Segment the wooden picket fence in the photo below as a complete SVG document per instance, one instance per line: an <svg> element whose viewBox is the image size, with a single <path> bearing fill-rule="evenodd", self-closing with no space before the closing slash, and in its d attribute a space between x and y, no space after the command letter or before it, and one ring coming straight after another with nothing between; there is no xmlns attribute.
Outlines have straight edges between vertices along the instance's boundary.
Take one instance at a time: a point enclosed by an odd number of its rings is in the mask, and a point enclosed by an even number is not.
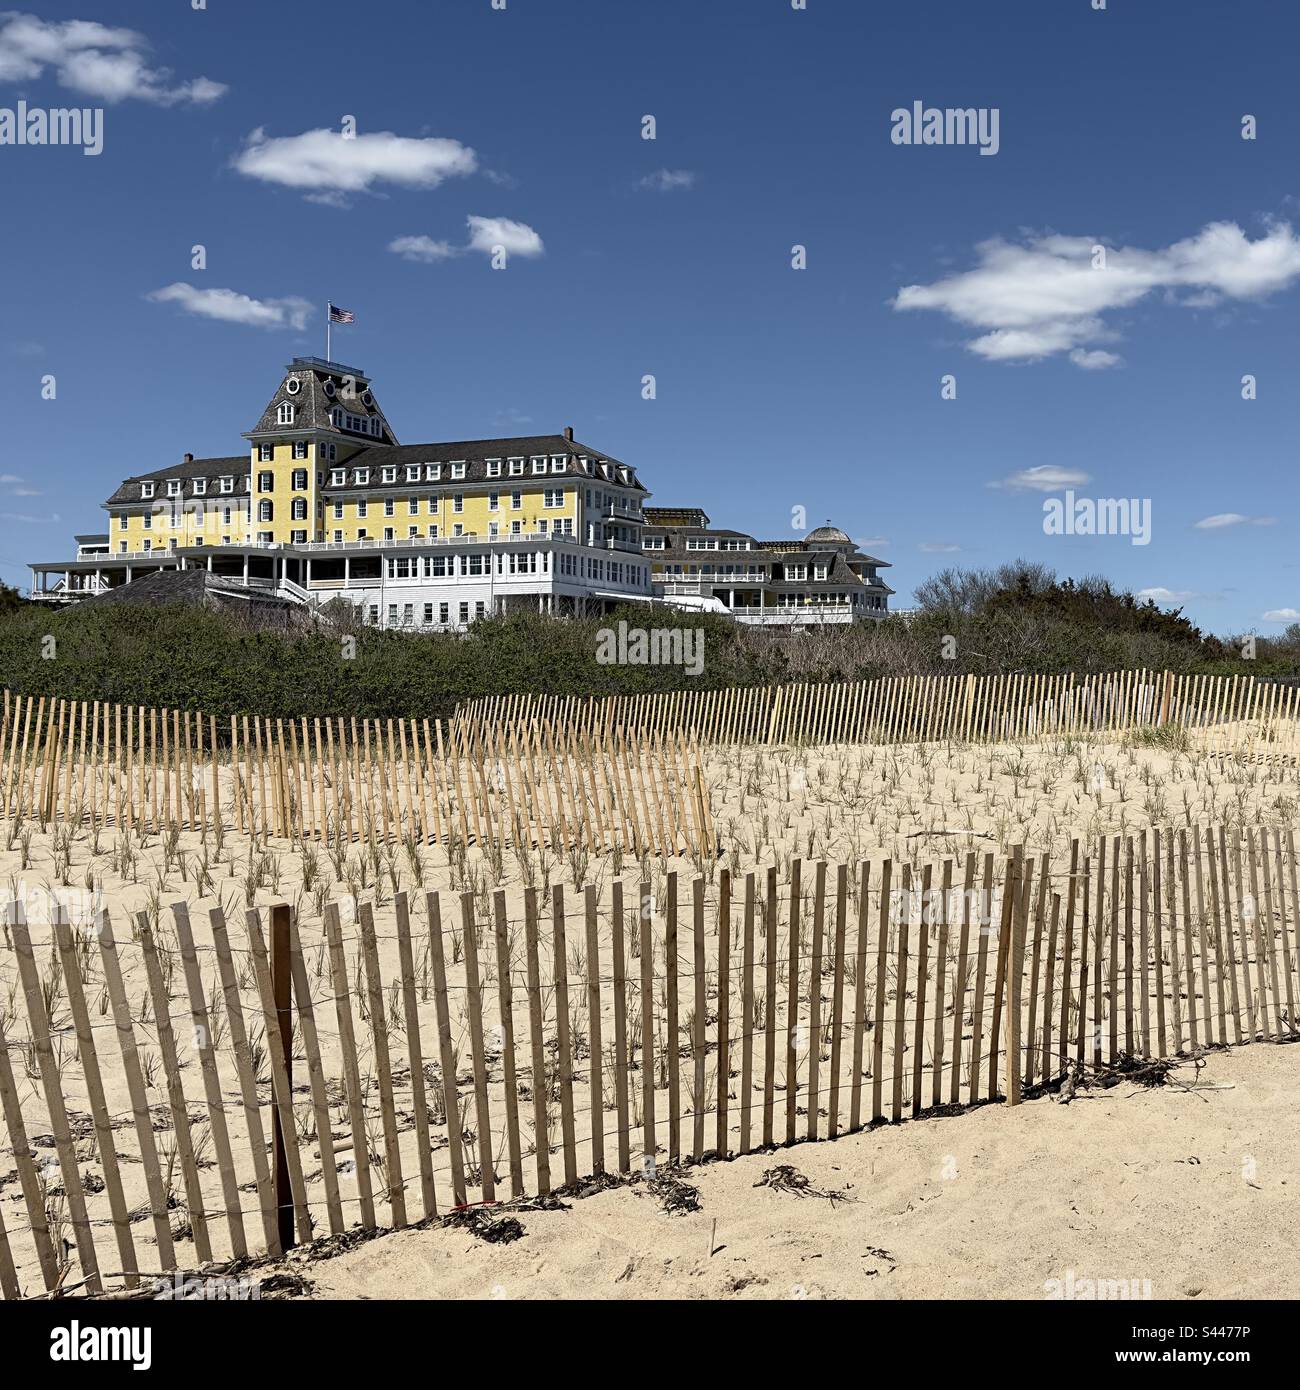
<svg viewBox="0 0 1300 1390"><path fill-rule="evenodd" d="M425 720L230 717L228 728L203 713L9 695L7 690L0 734L0 814L50 826L119 827L159 834L172 830L220 834L227 830L330 844L410 840L447 846L540 847L601 853L618 846L633 855L706 855L716 842L698 751L679 730L674 734L606 733L597 738L572 726L532 720L501 729Z"/></svg>
<svg viewBox="0 0 1300 1390"><path fill-rule="evenodd" d="M222 835L229 831L330 844L414 842L486 847L498 855L545 846L556 852L712 857L716 844L701 750L713 746L1016 740L1070 736L1119 737L1136 729L1180 727L1196 738L1198 750L1294 759L1300 749L1300 688L1244 676L1212 677L1131 671L1101 676L914 677L610 698L498 697L463 705L451 720L231 716L227 724L201 712L5 694L0 731L0 815L53 826Z"/></svg>
<svg viewBox="0 0 1300 1390"><path fill-rule="evenodd" d="M639 731L647 736L690 734L703 743L759 743L771 746L810 743L883 743L954 740L982 742L1073 735L1121 735L1136 728L1177 725L1190 731L1215 730L1225 741L1233 729L1252 724L1252 741L1284 740L1287 752L1296 753L1300 690L1247 675L1211 676L1132 670L1106 674L916 675L848 683L830 682L603 697L567 697L531 694L477 698L458 708L455 723L492 728L536 720L579 729L595 740L617 731Z"/></svg>
<svg viewBox="0 0 1300 1390"><path fill-rule="evenodd" d="M693 879L683 901L673 874L658 901L651 882L524 893L518 919L504 894L397 896L391 905L331 903L311 930L283 906L247 913L242 933L214 908L205 929L177 902L167 919L140 913L124 936L101 909L77 923L56 903L41 923L22 901L5 913L25 1014L0 1015L0 1096L22 1203L0 1199L0 1284L6 1297L145 1284L170 1270L269 1253L318 1237L492 1210L529 1195L579 1191L585 1179L649 1181L678 1166L838 1135L948 1107L1022 1098L1068 1074L1106 1076L1213 1046L1296 1036L1298 873L1291 826L1189 826L1072 844L1067 864L1020 851L926 862L792 863L787 883L775 871ZM18 1078L25 1072L45 1104L23 1107Z"/></svg>

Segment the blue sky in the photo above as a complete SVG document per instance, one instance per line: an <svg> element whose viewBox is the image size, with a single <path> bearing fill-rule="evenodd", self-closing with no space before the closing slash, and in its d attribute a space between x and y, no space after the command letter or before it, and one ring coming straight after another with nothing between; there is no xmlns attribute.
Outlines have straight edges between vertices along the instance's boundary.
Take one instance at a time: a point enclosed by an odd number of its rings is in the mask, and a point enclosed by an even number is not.
<svg viewBox="0 0 1300 1390"><path fill-rule="evenodd" d="M104 152L0 145L5 312L0 334L9 426L0 475L0 577L27 586L26 561L61 558L74 532L103 529L101 503L122 476L195 455L237 453L290 356L323 351L323 301L354 310L356 325L336 331L334 357L364 368L403 443L561 430L638 466L660 505L702 504L716 522L773 538L830 518L891 564L900 607L920 580L946 564L989 565L1021 555L1165 596L1210 630L1276 632L1300 602L1295 546L1300 200L1300 113L1293 68L1300 14L1292 0L1042 0L807 0L646 0L390 0L363 8L335 1L69 1L0 20L0 107L103 106ZM1080 498L1150 498L1152 539L1044 535L1042 504L1069 485ZM1000 149L892 143L891 112L914 104L998 109ZM1105 272L1085 262L1093 244L1108 248ZM325 137L351 115L358 140ZM510 248L501 271L479 246ZM807 247L807 270L790 268L794 245ZM1241 139L1243 115L1257 118L1257 139Z"/></svg>

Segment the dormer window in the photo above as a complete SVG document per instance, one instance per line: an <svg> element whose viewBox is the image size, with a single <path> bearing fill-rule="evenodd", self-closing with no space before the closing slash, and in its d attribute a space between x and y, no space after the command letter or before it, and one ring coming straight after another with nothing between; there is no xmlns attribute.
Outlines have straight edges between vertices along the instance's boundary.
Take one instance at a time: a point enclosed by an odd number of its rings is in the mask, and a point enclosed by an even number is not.
<svg viewBox="0 0 1300 1390"><path fill-rule="evenodd" d="M151 482L145 482L141 484L141 494L142 498L152 498L155 494L155 484Z"/></svg>
<svg viewBox="0 0 1300 1390"><path fill-rule="evenodd" d="M336 388L332 379L326 379L322 385L322 389L327 398L333 398L336 392Z"/></svg>
<svg viewBox="0 0 1300 1390"><path fill-rule="evenodd" d="M406 480L409 484L420 480L420 469L419 465L408 465L406 469Z"/></svg>
<svg viewBox="0 0 1300 1390"><path fill-rule="evenodd" d="M381 435L381 423L378 417L372 417L370 421L370 427L371 433L377 437Z"/></svg>
<svg viewBox="0 0 1300 1390"><path fill-rule="evenodd" d="M233 476L227 475L221 477L219 481L219 489L221 493L228 494L234 492L234 485L235 481Z"/></svg>
<svg viewBox="0 0 1300 1390"><path fill-rule="evenodd" d="M181 495L181 481L173 479L167 481L167 496L172 497L177 497Z"/></svg>
<svg viewBox="0 0 1300 1390"><path fill-rule="evenodd" d="M513 458L508 460L509 468L509 474L511 477L520 476L524 473L524 464L525 462L523 458Z"/></svg>
<svg viewBox="0 0 1300 1390"><path fill-rule="evenodd" d="M590 477L591 474L591 460L584 456L579 459L579 464L582 472Z"/></svg>
<svg viewBox="0 0 1300 1390"><path fill-rule="evenodd" d="M441 464L434 462L425 463L425 472L427 481L439 481L441 478Z"/></svg>
<svg viewBox="0 0 1300 1390"><path fill-rule="evenodd" d="M502 460L489 460L486 465L487 477L492 478L498 478L501 476L502 464Z"/></svg>
<svg viewBox="0 0 1300 1390"><path fill-rule="evenodd" d="M532 475L538 475L546 473L547 461L545 457L534 457L532 460Z"/></svg>
<svg viewBox="0 0 1300 1390"><path fill-rule="evenodd" d="M392 466L385 466L382 470L382 481L385 483L393 483L396 479L396 468Z"/></svg>
<svg viewBox="0 0 1300 1390"><path fill-rule="evenodd" d="M193 492L195 496L201 496L206 494L207 483L207 479L203 478L195 478L193 481Z"/></svg>
<svg viewBox="0 0 1300 1390"><path fill-rule="evenodd" d="M293 425L296 414L296 408L292 402L282 402L277 409L277 424L283 426Z"/></svg>
<svg viewBox="0 0 1300 1390"><path fill-rule="evenodd" d="M551 474L563 474L566 470L566 460L562 457L554 457L551 461Z"/></svg>
<svg viewBox="0 0 1300 1390"><path fill-rule="evenodd" d="M454 462L450 464L452 480L460 480L465 478L466 472L466 464L463 462Z"/></svg>
<svg viewBox="0 0 1300 1390"><path fill-rule="evenodd" d="M354 481L359 485L368 484L370 479L370 472L369 468L359 468L354 471Z"/></svg>

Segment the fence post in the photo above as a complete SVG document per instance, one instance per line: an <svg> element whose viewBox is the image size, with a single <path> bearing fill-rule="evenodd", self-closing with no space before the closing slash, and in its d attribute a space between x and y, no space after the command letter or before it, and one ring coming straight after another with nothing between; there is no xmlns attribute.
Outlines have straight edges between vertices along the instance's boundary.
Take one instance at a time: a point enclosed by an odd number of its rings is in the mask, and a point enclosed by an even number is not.
<svg viewBox="0 0 1300 1390"><path fill-rule="evenodd" d="M290 905L281 902L270 908L270 965L275 1008L284 1051L288 1091L292 1093L292 1036L293 1028L291 994L290 931ZM279 1107L272 1105L274 1196L281 1247L285 1251L295 1245L294 1206Z"/></svg>

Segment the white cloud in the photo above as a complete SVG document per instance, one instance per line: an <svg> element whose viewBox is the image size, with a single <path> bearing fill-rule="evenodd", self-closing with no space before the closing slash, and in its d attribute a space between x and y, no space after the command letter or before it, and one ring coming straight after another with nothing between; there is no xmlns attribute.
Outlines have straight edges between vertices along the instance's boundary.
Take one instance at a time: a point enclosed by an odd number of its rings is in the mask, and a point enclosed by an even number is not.
<svg viewBox="0 0 1300 1390"><path fill-rule="evenodd" d="M149 44L144 35L126 28L113 28L91 21L50 22L24 13L0 14L0 82L26 83L40 78L48 67L53 69L62 87L111 104L131 98L165 106L187 103L201 105L212 103L228 90L227 85L202 77L174 85L170 69L150 67L146 60Z"/></svg>
<svg viewBox="0 0 1300 1390"><path fill-rule="evenodd" d="M1091 350L1076 348L1070 352L1070 361L1084 370L1101 370L1122 365L1124 359L1116 354L1098 349Z"/></svg>
<svg viewBox="0 0 1300 1390"><path fill-rule="evenodd" d="M956 543L933 542L923 542L918 545L919 550L926 553L955 553L960 551L961 547Z"/></svg>
<svg viewBox="0 0 1300 1390"><path fill-rule="evenodd" d="M1262 616L1263 621L1292 623L1300 620L1300 610L1288 607L1266 611Z"/></svg>
<svg viewBox="0 0 1300 1390"><path fill-rule="evenodd" d="M1091 480L1091 475L1079 470L1052 465L1040 465L1016 472L1003 479L989 482L987 487L1017 491L1034 491L1049 492L1064 488L1084 485Z"/></svg>
<svg viewBox="0 0 1300 1390"><path fill-rule="evenodd" d="M535 257L543 255L544 247L540 234L526 224L502 218L491 218L471 215L467 218L468 234L466 244L460 246L424 235L406 235L398 237L389 243L388 250L408 260L430 264L450 259L476 251L491 255L500 247L508 256Z"/></svg>
<svg viewBox="0 0 1300 1390"><path fill-rule="evenodd" d="M250 134L242 151L233 159L233 166L246 176L301 191L316 201L342 202L346 195L371 191L374 185L387 184L405 188L432 189L448 178L472 174L477 168L476 152L453 139L436 137L410 138L387 132L359 133L349 139L333 129L314 129L295 136L271 137L260 127Z"/></svg>
<svg viewBox="0 0 1300 1390"><path fill-rule="evenodd" d="M1228 512L1230 513L1215 514L1201 519L1194 523L1194 529L1215 530L1246 524L1261 526L1275 525L1277 518L1268 516L1250 517L1243 514Z"/></svg>
<svg viewBox="0 0 1300 1390"><path fill-rule="evenodd" d="M395 238L388 246L388 250L408 260L429 263L451 258L458 254L458 250L447 241L439 241L425 235L409 235Z"/></svg>
<svg viewBox="0 0 1300 1390"><path fill-rule="evenodd" d="M56 512L46 516L41 516L23 513L6 512L0 512L0 519L23 524L46 524L59 523L62 519Z"/></svg>
<svg viewBox="0 0 1300 1390"><path fill-rule="evenodd" d="M544 248L542 240L537 232L526 224L503 218L489 218L472 215L467 218L470 233L468 249L491 255L497 247L502 247L509 256L535 257L543 254Z"/></svg>
<svg viewBox="0 0 1300 1390"><path fill-rule="evenodd" d="M1150 600L1158 604L1181 604L1199 596L1194 591L1179 591L1171 590L1165 587L1157 586L1138 590L1137 598L1144 600Z"/></svg>
<svg viewBox="0 0 1300 1390"><path fill-rule="evenodd" d="M896 310L934 309L969 328L984 330L965 344L972 353L993 361L1031 361L1066 352L1085 370L1119 364L1084 348L1117 337L1101 315L1132 306L1154 291L1165 290L1174 302L1204 304L1205 296L1256 301L1290 287L1300 276L1300 238L1289 222L1274 220L1254 242L1233 222L1210 223L1194 236L1153 251L1136 248L1105 248L1105 268L1097 268L1095 238L1049 234L1028 237L1020 244L997 238L977 245L977 266L927 285L903 286L891 303Z"/></svg>
<svg viewBox="0 0 1300 1390"><path fill-rule="evenodd" d="M300 330L306 326L313 307L309 302L299 297L259 300L233 290L223 288L201 289L184 282L177 282L150 293L145 298L158 303L175 303L188 313L220 321L269 328L289 328Z"/></svg>
<svg viewBox="0 0 1300 1390"><path fill-rule="evenodd" d="M647 175L640 180L638 186L643 189L662 193L687 190L694 186L696 175L690 170L671 170L664 168Z"/></svg>

